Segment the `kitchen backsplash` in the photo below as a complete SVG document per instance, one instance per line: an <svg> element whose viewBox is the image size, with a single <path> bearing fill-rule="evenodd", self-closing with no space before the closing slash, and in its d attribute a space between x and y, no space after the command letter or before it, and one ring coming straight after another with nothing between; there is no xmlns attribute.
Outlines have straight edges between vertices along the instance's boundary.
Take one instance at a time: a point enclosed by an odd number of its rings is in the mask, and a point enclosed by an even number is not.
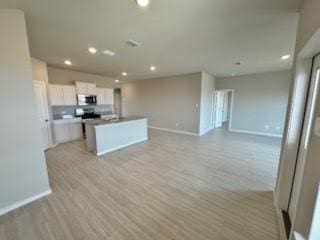
<svg viewBox="0 0 320 240"><path fill-rule="evenodd" d="M75 106L53 106L52 109L52 114L55 115L65 115L67 114L74 115L75 111L75 109L80 108L84 108L82 109L89 108L94 108L94 111L97 113L108 113L112 114L114 112L113 105L100 105L96 106L81 106L83 107Z"/></svg>

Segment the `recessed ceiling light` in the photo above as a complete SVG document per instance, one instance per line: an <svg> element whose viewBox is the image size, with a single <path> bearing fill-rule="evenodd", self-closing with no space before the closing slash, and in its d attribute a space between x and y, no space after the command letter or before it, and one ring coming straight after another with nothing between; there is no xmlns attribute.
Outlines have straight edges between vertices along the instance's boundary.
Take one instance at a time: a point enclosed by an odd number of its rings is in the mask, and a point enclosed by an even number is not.
<svg viewBox="0 0 320 240"><path fill-rule="evenodd" d="M64 63L66 65L72 65L72 62L69 60L65 60Z"/></svg>
<svg viewBox="0 0 320 240"><path fill-rule="evenodd" d="M151 71L155 71L156 69L156 67L152 65L150 68Z"/></svg>
<svg viewBox="0 0 320 240"><path fill-rule="evenodd" d="M114 81L117 83L120 81L117 79Z"/></svg>
<svg viewBox="0 0 320 240"><path fill-rule="evenodd" d="M136 0L137 4L142 7L146 7L150 4L150 0Z"/></svg>
<svg viewBox="0 0 320 240"><path fill-rule="evenodd" d="M126 72L122 72L123 77L124 76L127 76L127 73Z"/></svg>
<svg viewBox="0 0 320 240"><path fill-rule="evenodd" d="M115 53L109 50L104 50L103 53L105 55L114 56L115 54Z"/></svg>
<svg viewBox="0 0 320 240"><path fill-rule="evenodd" d="M93 47L89 47L91 48L88 48L88 51L93 54L97 53L97 49Z"/></svg>
<svg viewBox="0 0 320 240"><path fill-rule="evenodd" d="M283 60L286 60L290 58L292 56L290 55L284 55L280 58Z"/></svg>
<svg viewBox="0 0 320 240"><path fill-rule="evenodd" d="M136 47L141 46L141 42L135 41L137 40L129 39L130 40L126 41L126 44L130 47Z"/></svg>

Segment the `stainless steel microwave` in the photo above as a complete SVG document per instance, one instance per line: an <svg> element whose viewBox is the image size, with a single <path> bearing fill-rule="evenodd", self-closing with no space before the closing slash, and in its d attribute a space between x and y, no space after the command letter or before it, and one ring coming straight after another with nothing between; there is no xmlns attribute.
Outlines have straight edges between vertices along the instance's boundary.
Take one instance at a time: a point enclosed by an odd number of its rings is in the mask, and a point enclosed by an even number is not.
<svg viewBox="0 0 320 240"><path fill-rule="evenodd" d="M93 95L77 95L77 98L78 106L97 105L97 96Z"/></svg>

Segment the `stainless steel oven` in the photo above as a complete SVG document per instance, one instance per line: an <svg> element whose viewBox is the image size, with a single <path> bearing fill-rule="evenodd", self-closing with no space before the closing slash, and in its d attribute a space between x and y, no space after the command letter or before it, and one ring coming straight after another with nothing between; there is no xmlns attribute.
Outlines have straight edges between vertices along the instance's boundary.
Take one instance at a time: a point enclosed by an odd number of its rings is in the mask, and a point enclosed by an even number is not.
<svg viewBox="0 0 320 240"><path fill-rule="evenodd" d="M97 96L93 95L77 95L78 106L79 106L96 105L97 103Z"/></svg>

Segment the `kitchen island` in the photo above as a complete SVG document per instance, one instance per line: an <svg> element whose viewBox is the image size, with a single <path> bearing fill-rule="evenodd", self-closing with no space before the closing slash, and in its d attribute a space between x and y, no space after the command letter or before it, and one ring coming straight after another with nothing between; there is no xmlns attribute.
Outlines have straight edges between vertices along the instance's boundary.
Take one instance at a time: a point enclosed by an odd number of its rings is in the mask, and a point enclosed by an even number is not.
<svg viewBox="0 0 320 240"><path fill-rule="evenodd" d="M87 147L88 151L92 152L98 156L103 155L108 153L131 145L148 140L148 135L147 118L139 116L127 116L129 117L124 117L114 120L108 120L100 119L87 121L85 124L86 130L86 139Z"/></svg>

